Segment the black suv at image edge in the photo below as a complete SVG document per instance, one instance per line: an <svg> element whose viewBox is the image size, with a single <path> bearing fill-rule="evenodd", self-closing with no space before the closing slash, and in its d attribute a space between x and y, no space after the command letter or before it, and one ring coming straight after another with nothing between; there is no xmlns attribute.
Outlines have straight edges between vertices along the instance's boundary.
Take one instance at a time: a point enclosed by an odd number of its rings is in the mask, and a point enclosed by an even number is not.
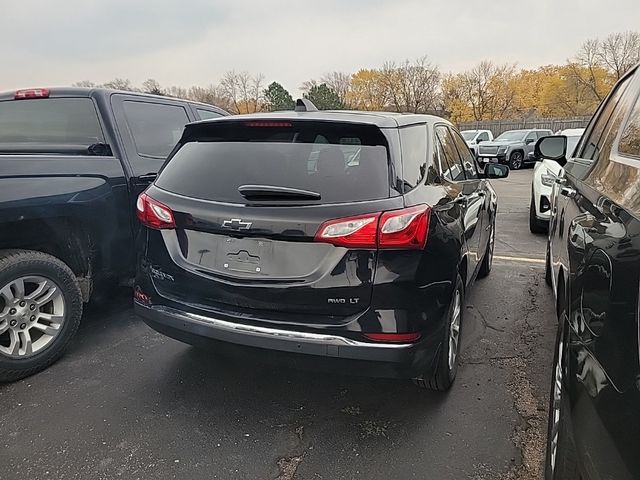
<svg viewBox="0 0 640 480"><path fill-rule="evenodd" d="M298 354L351 373L414 379L419 386L446 391L455 378L465 294L476 276L486 276L491 268L495 232L496 194L488 182L480 177L465 141L447 120L425 115L376 114L360 112L320 112L300 100L298 111L251 115L188 124L182 137L153 184L138 198L138 214L141 224L134 310L155 330L187 343L201 343L203 339ZM483 175L498 179L508 175L508 167L493 164Z"/></svg>
<svg viewBox="0 0 640 480"><path fill-rule="evenodd" d="M566 159L567 137L559 136L542 138L536 146L536 155L560 162L564 169L554 186L551 202L550 234L547 248L546 279L555 292L559 322L552 381L546 463L546 479L551 480L630 480L640 478L640 330L639 325L640 247L640 71L637 66L621 79L601 105L591 121L571 158Z"/></svg>

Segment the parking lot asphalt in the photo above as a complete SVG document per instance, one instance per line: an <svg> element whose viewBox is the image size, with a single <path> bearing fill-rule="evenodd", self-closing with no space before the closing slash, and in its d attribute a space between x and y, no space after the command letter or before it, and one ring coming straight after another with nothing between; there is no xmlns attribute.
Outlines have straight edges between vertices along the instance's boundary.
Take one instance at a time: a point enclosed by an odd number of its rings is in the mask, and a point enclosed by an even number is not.
<svg viewBox="0 0 640 480"><path fill-rule="evenodd" d="M555 329L552 294L543 281L545 237L530 234L527 223L532 170L514 171L508 179L493 182L500 198L494 267L489 277L476 282L467 298L463 328L461 363L456 382L448 394L419 391L409 382L363 378L287 368L242 357L228 357L185 345L157 334L133 315L129 292L122 291L105 306L90 308L85 314L78 338L63 359L42 373L12 384L0 385L0 479L115 479L390 479L542 479L547 400Z"/></svg>

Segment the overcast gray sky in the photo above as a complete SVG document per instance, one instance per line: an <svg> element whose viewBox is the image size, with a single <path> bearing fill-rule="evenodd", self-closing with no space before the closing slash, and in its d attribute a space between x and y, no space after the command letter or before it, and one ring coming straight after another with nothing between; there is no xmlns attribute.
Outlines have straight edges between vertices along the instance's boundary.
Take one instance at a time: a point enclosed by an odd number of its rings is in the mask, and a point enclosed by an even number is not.
<svg viewBox="0 0 640 480"><path fill-rule="evenodd" d="M186 86L216 83L225 71L233 69L264 73L267 81L276 80L295 93L302 82L330 71L352 72L363 67L378 67L386 60L401 60L426 55L444 71L461 71L484 59L500 62L516 62L521 68L563 62L575 53L584 39L632 29L640 29L640 0L385 0L157 0L144 2L129 0L2 0L0 21L0 90L22 87L65 85L81 80L103 82L117 77L128 78L138 85L151 76L165 86L175 85Z"/></svg>

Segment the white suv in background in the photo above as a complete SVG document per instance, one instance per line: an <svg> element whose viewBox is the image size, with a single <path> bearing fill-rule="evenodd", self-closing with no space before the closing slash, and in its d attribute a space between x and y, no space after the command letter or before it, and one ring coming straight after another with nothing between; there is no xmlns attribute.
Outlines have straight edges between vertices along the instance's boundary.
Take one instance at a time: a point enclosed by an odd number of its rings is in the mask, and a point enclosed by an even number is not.
<svg viewBox="0 0 640 480"><path fill-rule="evenodd" d="M494 138L493 133L489 130L464 130L460 132L473 154L477 157L477 145L483 142L488 141L492 141Z"/></svg>
<svg viewBox="0 0 640 480"><path fill-rule="evenodd" d="M543 233L547 232L550 215L550 201L552 188L555 181L560 175L562 168L555 160L544 159L541 161L537 161L534 167L534 171L532 183L532 193L531 197L529 218L530 230L533 233ZM557 135L563 135L567 137L567 157L571 157L585 129L580 128L578 129L568 129L558 132Z"/></svg>

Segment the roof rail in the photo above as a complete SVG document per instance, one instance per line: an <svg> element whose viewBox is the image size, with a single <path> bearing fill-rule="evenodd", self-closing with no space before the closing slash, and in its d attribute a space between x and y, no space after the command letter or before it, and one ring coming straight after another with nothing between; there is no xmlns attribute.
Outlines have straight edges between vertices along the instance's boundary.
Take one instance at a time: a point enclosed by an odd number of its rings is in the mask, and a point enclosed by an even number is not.
<svg viewBox="0 0 640 480"><path fill-rule="evenodd" d="M308 99L304 98L300 98L296 100L295 111L298 112L317 112L318 110L316 106Z"/></svg>

